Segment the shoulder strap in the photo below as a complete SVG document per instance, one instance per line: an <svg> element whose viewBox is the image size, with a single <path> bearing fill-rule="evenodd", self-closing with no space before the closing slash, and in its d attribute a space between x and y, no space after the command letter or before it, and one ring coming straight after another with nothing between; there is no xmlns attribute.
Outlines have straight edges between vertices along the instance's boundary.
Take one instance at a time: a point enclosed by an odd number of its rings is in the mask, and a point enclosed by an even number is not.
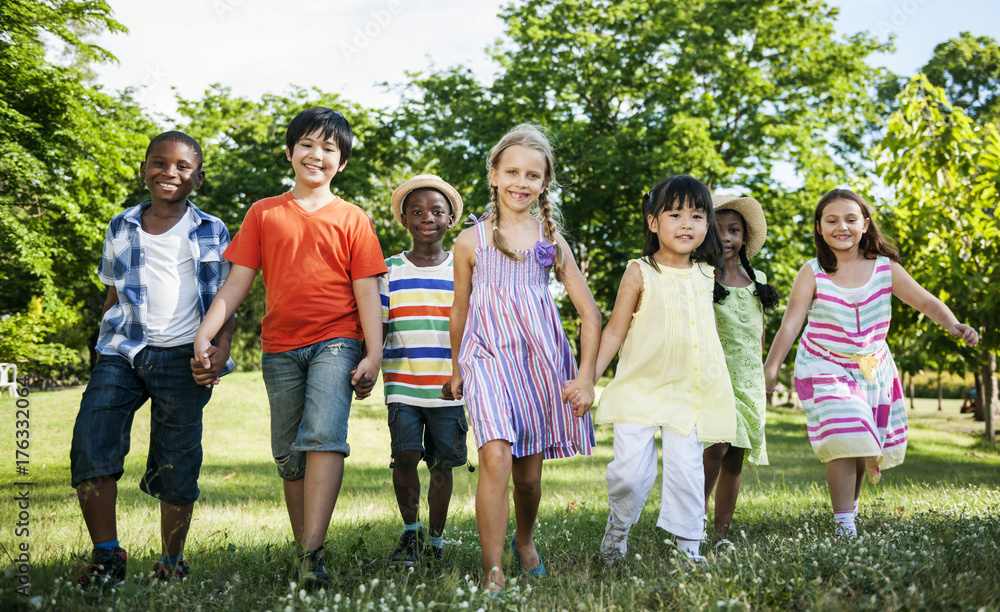
<svg viewBox="0 0 1000 612"><path fill-rule="evenodd" d="M470 213L469 216L473 223L476 229L477 235L477 240L478 246L482 247L485 243L486 238L482 221L486 219L487 215L484 214L482 217L478 218L473 214Z"/></svg>

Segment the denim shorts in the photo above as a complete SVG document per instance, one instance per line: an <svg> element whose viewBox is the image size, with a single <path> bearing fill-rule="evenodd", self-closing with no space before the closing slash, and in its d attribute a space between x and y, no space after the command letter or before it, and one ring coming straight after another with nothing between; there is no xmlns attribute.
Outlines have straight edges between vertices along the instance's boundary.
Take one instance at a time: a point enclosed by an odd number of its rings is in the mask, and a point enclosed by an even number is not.
<svg viewBox="0 0 1000 612"><path fill-rule="evenodd" d="M136 355L133 367L126 358L116 355L100 355L84 393L74 427L71 450L71 483L73 487L93 478L112 476L117 480L124 472L124 459L130 449L130 431L135 413L150 398L151 431L146 470L140 482L140 490L162 501L180 506L192 503L200 496L197 482L202 462L202 412L211 396L212 388L199 385L193 380L190 363L193 353L193 344L167 348L146 347Z"/></svg>
<svg viewBox="0 0 1000 612"><path fill-rule="evenodd" d="M414 451L422 453L424 461L431 467L454 468L467 463L467 446L466 439L468 428L464 405L427 408L401 403L389 403L388 408L388 423L391 439L391 452L393 457L403 452Z"/></svg>
<svg viewBox="0 0 1000 612"><path fill-rule="evenodd" d="M347 442L348 422L353 395L351 370L360 362L362 346L361 341L349 338L333 338L296 349L277 353L262 353L262 372L270 404L272 453L280 476L287 481L301 480L305 474L305 453L316 451L332 451L349 455L350 448Z"/></svg>

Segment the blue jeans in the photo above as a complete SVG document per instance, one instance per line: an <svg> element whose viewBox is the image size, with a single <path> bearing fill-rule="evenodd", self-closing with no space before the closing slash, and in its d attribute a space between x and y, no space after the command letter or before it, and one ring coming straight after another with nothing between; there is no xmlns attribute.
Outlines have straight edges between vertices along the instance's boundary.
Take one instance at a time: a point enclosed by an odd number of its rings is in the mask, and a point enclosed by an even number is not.
<svg viewBox="0 0 1000 612"><path fill-rule="evenodd" d="M321 451L342 452L346 457L351 452L347 442L348 422L353 394L351 383L351 371L360 362L362 343L358 340L347 338L334 338L296 349L277 353L262 353L262 372L270 403L272 453L280 476L285 480L294 481L304 478L306 452Z"/></svg>
<svg viewBox="0 0 1000 612"><path fill-rule="evenodd" d="M464 405L427 408L401 403L389 403L388 408L388 423L391 439L391 452L393 457L403 452L412 451L420 452L429 467L455 468L467 463L467 444L466 440L468 429Z"/></svg>
<svg viewBox="0 0 1000 612"><path fill-rule="evenodd" d="M162 501L180 506L195 502L200 493L197 485L202 459L202 412L212 393L211 388L198 385L193 379L189 363L193 353L193 346L189 344L170 348L146 347L136 355L133 367L126 358L118 355L101 355L84 392L74 427L71 450L71 483L73 487L93 478L113 476L117 481L124 471L124 459L130 449L130 431L136 411L150 398L151 431L146 471L140 482L140 490Z"/></svg>

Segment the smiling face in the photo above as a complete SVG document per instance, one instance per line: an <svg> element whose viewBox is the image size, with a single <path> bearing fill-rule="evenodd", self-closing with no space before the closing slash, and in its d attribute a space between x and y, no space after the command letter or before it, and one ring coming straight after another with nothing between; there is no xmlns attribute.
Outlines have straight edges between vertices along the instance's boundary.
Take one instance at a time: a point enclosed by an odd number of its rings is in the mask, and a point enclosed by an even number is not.
<svg viewBox="0 0 1000 612"><path fill-rule="evenodd" d="M498 189L498 201L503 208L514 213L527 212L547 185L547 161L543 152L521 145L513 145L504 150L495 166L490 168L490 184Z"/></svg>
<svg viewBox="0 0 1000 612"><path fill-rule="evenodd" d="M204 182L205 174L200 168L201 162L196 151L188 144L172 140L164 140L151 145L145 161L140 164L140 175L150 193L154 204L169 204L185 201L190 193Z"/></svg>
<svg viewBox="0 0 1000 612"><path fill-rule="evenodd" d="M292 164L296 179L296 184L311 188L317 188L329 185L336 174L344 169L346 162L340 163L341 153L334 136L324 139L322 129L317 129L299 139L290 151L286 146L286 157Z"/></svg>
<svg viewBox="0 0 1000 612"><path fill-rule="evenodd" d="M738 261L740 249L744 246L745 240L744 223L740 214L732 210L725 209L723 210L716 210L716 224L722 240L724 258L727 264L734 260Z"/></svg>
<svg viewBox="0 0 1000 612"><path fill-rule="evenodd" d="M445 233L453 225L453 219L450 204L443 194L437 191L429 189L420 189L412 192L406 196L402 205L402 216L403 224L411 234L415 244L423 244L430 245L441 242Z"/></svg>
<svg viewBox="0 0 1000 612"><path fill-rule="evenodd" d="M869 227L870 219L865 217L861 207L858 203L845 199L836 199L827 204L823 209L816 224L816 230L826 244L836 253L845 253L858 248L862 237Z"/></svg>
<svg viewBox="0 0 1000 612"><path fill-rule="evenodd" d="M707 215L705 211L686 204L672 209L665 207L658 216L648 215L647 222L651 231L656 234L659 244L659 248L677 256L690 256L702 243L705 239L708 229Z"/></svg>

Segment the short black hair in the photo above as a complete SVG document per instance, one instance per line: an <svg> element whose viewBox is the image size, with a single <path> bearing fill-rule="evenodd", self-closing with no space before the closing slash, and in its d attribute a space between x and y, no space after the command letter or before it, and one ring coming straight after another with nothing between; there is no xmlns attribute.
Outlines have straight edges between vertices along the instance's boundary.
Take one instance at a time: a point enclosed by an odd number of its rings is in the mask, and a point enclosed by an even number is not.
<svg viewBox="0 0 1000 612"><path fill-rule="evenodd" d="M404 197L400 205L400 213L405 215L407 200L408 202L409 197L415 193L427 191L434 192L440 194L445 200L448 203L450 214L454 215L454 206L449 197L440 190L433 187L419 187L408 192Z"/></svg>
<svg viewBox="0 0 1000 612"><path fill-rule="evenodd" d="M151 151L154 146L162 142L174 142L188 146L193 149L196 155L198 165L197 170L201 171L203 162L203 153L201 147L195 139L185 133L178 131L166 131L152 138L146 150L145 157L148 160Z"/></svg>
<svg viewBox="0 0 1000 612"><path fill-rule="evenodd" d="M286 145L289 150L294 149L295 144L302 138L318 130L322 130L324 141L334 135L341 155L340 159L341 165L348 160L352 150L353 134L348 121L341 113L325 107L314 107L301 112L289 123L286 133Z"/></svg>

